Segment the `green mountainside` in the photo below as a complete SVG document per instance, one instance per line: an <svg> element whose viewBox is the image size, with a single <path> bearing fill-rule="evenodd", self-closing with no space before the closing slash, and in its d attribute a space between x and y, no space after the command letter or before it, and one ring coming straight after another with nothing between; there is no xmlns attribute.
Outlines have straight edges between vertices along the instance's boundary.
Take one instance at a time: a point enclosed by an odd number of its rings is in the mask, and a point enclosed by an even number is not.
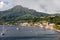
<svg viewBox="0 0 60 40"><path fill-rule="evenodd" d="M26 20L31 19L35 17L41 17L50 15L45 13L34 11L36 10L25 8L27 7L23 7L19 5L16 6L11 9L4 11L0 11L0 21L8 22L8 21L12 22L10 21L14 21L18 20L16 21L21 20Z"/></svg>

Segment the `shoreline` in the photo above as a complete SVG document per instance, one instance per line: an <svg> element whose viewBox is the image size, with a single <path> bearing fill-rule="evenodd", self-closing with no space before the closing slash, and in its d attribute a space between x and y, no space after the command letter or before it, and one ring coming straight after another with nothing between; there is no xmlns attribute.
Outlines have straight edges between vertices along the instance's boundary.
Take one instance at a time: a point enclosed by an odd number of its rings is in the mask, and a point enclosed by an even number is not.
<svg viewBox="0 0 60 40"><path fill-rule="evenodd" d="M19 25L7 24L5 25L10 26L22 26L27 27L25 26L30 27L38 27L42 28L51 29L56 31L60 33L60 30L53 27L53 26L46 24L42 25L41 23L33 23L35 24L29 23L20 23ZM54 26L55 26L55 25L54 24Z"/></svg>
<svg viewBox="0 0 60 40"><path fill-rule="evenodd" d="M53 29L56 31L60 33L60 30L56 29Z"/></svg>

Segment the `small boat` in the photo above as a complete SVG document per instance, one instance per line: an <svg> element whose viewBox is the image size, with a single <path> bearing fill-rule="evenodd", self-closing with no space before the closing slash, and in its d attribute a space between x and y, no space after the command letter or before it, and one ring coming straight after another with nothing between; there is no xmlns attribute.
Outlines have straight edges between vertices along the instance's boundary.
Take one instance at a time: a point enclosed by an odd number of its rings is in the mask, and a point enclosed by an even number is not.
<svg viewBox="0 0 60 40"><path fill-rule="evenodd" d="M3 24L2 33L1 31L1 36L4 36L5 34L4 35L5 31L4 26Z"/></svg>
<svg viewBox="0 0 60 40"><path fill-rule="evenodd" d="M1 32L1 36L4 36L6 34L2 33Z"/></svg>

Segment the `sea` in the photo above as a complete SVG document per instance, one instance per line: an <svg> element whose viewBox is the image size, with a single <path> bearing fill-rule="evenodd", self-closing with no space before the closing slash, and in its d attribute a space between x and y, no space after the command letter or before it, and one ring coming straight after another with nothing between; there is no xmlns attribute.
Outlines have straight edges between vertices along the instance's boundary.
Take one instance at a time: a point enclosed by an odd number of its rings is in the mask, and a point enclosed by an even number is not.
<svg viewBox="0 0 60 40"><path fill-rule="evenodd" d="M52 29L48 29L39 27L35 27L25 26L27 27L21 26L16 26L4 25L4 29L3 30L3 25L0 25L0 40L60 40L60 33ZM4 35L1 35L2 32L4 32Z"/></svg>

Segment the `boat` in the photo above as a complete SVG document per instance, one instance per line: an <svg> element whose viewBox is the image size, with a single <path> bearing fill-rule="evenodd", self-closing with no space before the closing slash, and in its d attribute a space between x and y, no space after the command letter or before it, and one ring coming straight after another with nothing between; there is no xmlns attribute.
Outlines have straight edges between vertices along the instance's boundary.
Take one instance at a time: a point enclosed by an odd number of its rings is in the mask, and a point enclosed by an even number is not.
<svg viewBox="0 0 60 40"><path fill-rule="evenodd" d="M2 33L1 31L1 36L4 36L5 34L5 29L3 24Z"/></svg>
<svg viewBox="0 0 60 40"><path fill-rule="evenodd" d="M6 34L2 33L1 32L1 36L4 36Z"/></svg>

